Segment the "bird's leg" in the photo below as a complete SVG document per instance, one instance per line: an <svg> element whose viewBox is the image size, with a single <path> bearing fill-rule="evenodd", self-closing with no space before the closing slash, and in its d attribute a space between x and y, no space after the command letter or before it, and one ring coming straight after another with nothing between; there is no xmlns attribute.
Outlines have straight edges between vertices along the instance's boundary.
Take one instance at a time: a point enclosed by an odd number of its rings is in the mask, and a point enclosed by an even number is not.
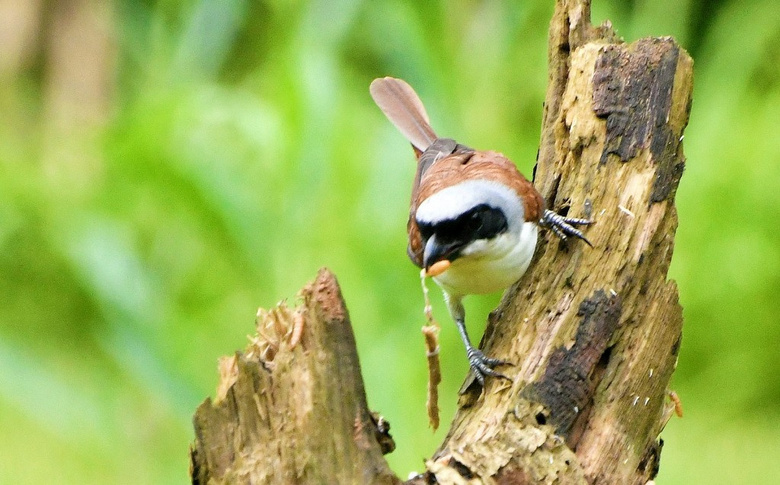
<svg viewBox="0 0 780 485"><path fill-rule="evenodd" d="M561 240L566 241L568 236L572 236L580 239L592 247L592 245L580 230L574 226L591 225L593 221L586 219L565 217L550 210L545 210L541 220L540 224L551 229Z"/></svg>
<svg viewBox="0 0 780 485"><path fill-rule="evenodd" d="M461 297L453 297L445 292L445 297L450 313L456 324L462 340L466 348L467 355L471 369L479 383L484 387L485 379L486 375L508 379L508 377L494 370L493 367L509 363L501 360L487 357L483 352L472 345L465 326L465 310L463 306Z"/></svg>

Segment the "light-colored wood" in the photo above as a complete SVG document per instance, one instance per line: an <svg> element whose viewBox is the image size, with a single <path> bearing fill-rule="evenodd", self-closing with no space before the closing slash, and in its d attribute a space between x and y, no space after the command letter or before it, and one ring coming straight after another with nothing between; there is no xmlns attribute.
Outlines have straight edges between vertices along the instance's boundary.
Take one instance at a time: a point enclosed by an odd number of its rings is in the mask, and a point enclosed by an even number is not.
<svg viewBox="0 0 780 485"><path fill-rule="evenodd" d="M488 379L484 392L473 382L465 386L454 421L440 449L427 463L427 473L406 483L472 484L599 483L644 484L656 475L661 448L658 436L676 407L666 399L680 344L683 319L675 283L667 279L677 221L674 198L684 163L681 137L688 120L692 88L692 60L672 39L644 39L628 45L617 41L609 26L592 27L589 0L558 0L550 28L549 80L535 184L551 209L596 220L585 232L593 248L576 241L561 243L549 232L541 238L532 266L492 314L481 346L489 356L516 364L499 370L514 380ZM195 415L196 441L192 454L194 483L400 483L389 471L380 450L393 448L381 422L368 413L349 320L334 277L322 271L316 281L302 291L303 304L294 311L283 305L258 317L258 337L248 351L222 363L223 379L217 401L206 401Z"/></svg>
<svg viewBox="0 0 780 485"><path fill-rule="evenodd" d="M222 361L220 390L214 401L207 399L198 409L194 417L196 439L191 452L191 474L194 484L281 484L300 483L323 484L393 484L401 482L392 473L382 455L395 447L381 420L368 411L351 325L336 279L328 270L321 270L315 281L300 291L301 305L293 310L283 303L271 310L258 312L257 334L245 352Z"/></svg>
<svg viewBox="0 0 780 485"><path fill-rule="evenodd" d="M585 231L594 248L573 241L563 245L549 232L540 242L532 268L507 294L492 315L481 346L488 355L517 365L501 369L513 382L491 379L482 395L474 384L461 395L461 406L441 448L427 465L438 478L458 469L477 483L645 483L657 473L661 444L657 438L670 416L667 387L676 364L682 329L682 314L675 283L667 279L677 221L673 197L683 169L682 132L688 121L692 88L692 60L672 39L644 39L631 44L616 42L608 26L595 28L590 25L589 1L559 1L550 28L550 79L535 184L554 210L568 209L568 216L592 218L596 223ZM456 483L446 478L439 483Z"/></svg>

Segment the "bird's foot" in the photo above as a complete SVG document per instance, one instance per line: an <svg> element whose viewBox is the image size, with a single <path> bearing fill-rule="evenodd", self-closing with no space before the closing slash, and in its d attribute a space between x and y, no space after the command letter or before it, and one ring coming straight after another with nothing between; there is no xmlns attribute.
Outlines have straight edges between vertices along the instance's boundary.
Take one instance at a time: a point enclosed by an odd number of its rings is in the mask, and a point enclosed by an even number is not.
<svg viewBox="0 0 780 485"><path fill-rule="evenodd" d="M471 369L478 382L484 387L485 381L485 376L491 376L511 380L510 378L494 370L493 368L500 365L510 365L510 363L502 360L487 357L482 351L473 347L469 347L467 350L467 354Z"/></svg>
<svg viewBox="0 0 780 485"><path fill-rule="evenodd" d="M550 210L545 210L541 220L541 224L551 229L561 240L566 241L569 236L579 238L592 247L592 244L576 226L584 226L592 224L592 220L586 219L565 217Z"/></svg>

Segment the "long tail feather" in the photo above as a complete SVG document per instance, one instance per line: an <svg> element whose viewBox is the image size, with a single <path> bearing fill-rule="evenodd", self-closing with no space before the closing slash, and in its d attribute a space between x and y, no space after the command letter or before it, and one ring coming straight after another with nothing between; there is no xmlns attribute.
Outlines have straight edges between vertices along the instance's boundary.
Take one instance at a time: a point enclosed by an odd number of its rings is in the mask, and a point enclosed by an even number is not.
<svg viewBox="0 0 780 485"><path fill-rule="evenodd" d="M375 102L387 117L420 153L430 146L437 137L429 122L429 119L423 104L411 86L403 80L389 77L375 79L370 86L370 93Z"/></svg>

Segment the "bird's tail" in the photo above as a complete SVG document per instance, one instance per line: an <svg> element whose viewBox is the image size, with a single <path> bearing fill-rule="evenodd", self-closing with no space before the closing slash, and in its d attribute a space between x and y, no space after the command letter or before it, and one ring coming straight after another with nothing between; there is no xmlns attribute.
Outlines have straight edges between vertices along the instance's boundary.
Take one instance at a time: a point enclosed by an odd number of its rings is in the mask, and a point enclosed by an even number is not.
<svg viewBox="0 0 780 485"><path fill-rule="evenodd" d="M385 115L419 152L423 152L438 138L429 123L429 119L423 104L411 86L403 80L389 77L375 79L370 86L370 93L375 102Z"/></svg>

